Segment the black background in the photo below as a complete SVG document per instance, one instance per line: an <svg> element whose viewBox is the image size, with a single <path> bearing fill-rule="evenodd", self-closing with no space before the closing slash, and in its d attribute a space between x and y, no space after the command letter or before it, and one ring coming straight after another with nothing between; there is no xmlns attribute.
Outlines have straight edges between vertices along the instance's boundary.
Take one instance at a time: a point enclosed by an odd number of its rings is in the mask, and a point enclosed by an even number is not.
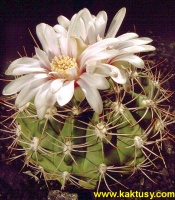
<svg viewBox="0 0 175 200"><path fill-rule="evenodd" d="M63 15L70 19L74 13L85 7L89 9L92 14L96 15L99 11L104 10L108 13L108 25L109 25L113 17L120 8L126 7L127 11L125 18L118 34L122 34L128 31L133 31L135 25L137 33L141 36L147 36L147 31L151 30L155 34L159 35L167 42L175 41L175 1L173 0L99 0L32 0L1 0L0 3L0 46L1 65L0 69L2 73L8 66L10 62L19 57L17 51L24 55L23 47L24 45L29 56L31 56L34 51L34 43L29 33L28 28L30 29L35 37L36 39L35 30L36 25L42 22L44 22L54 26L57 22L57 18L59 15Z"/></svg>

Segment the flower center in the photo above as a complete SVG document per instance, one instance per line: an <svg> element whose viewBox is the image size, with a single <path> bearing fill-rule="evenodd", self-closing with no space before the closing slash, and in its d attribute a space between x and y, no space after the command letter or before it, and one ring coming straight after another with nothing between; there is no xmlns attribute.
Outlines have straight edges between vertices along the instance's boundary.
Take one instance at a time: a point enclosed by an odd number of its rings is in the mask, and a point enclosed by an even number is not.
<svg viewBox="0 0 175 200"><path fill-rule="evenodd" d="M65 70L72 68L77 68L78 66L76 61L75 58L70 58L69 56L65 56L61 55L57 57L56 55L54 58L53 57L51 64L50 62L51 68L51 69L53 72L57 72L63 76L65 79L69 73Z"/></svg>

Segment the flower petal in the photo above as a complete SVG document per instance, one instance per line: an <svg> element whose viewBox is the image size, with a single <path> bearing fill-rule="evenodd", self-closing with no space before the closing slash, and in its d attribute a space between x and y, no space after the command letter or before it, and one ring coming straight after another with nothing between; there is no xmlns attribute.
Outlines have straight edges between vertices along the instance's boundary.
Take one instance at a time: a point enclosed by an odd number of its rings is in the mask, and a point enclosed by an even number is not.
<svg viewBox="0 0 175 200"><path fill-rule="evenodd" d="M89 22L89 27L87 35L88 37L89 44L92 44L96 42L97 38L97 36L95 30L94 24L91 22Z"/></svg>
<svg viewBox="0 0 175 200"><path fill-rule="evenodd" d="M118 68L112 65L106 64L100 64L97 68L97 70L94 70L94 73L99 73L99 74L111 77L114 81L120 84L125 84L127 79L127 75L126 74L122 69L118 69ZM101 70L98 70L99 69Z"/></svg>
<svg viewBox="0 0 175 200"><path fill-rule="evenodd" d="M122 49L129 47L134 46L144 45L149 43L152 42L152 39L148 38L144 37L146 38L137 38L125 41L121 43L114 47L119 50Z"/></svg>
<svg viewBox="0 0 175 200"><path fill-rule="evenodd" d="M74 34L76 29L77 28L80 28L76 26L78 25L77 24L78 20L80 19L82 14L84 13L82 12L86 12L84 11L88 9L83 9L81 10L71 18L71 22L68 29L68 37L71 37L76 35Z"/></svg>
<svg viewBox="0 0 175 200"><path fill-rule="evenodd" d="M119 36L117 38L120 42L121 43L125 41L133 39L138 37L139 36L135 33L131 32L132 33L126 33Z"/></svg>
<svg viewBox="0 0 175 200"><path fill-rule="evenodd" d="M98 90L94 87L93 87L83 80L81 79L80 78L77 82L80 87L81 87L88 102L91 107L96 113L100 114L102 113L103 105L101 97Z"/></svg>
<svg viewBox="0 0 175 200"><path fill-rule="evenodd" d="M40 108L36 108L37 112L37 115L40 120L44 118L45 114L46 114L47 108L48 107L44 106Z"/></svg>
<svg viewBox="0 0 175 200"><path fill-rule="evenodd" d="M74 27L74 31L76 35L76 37L80 38L84 41L86 41L87 37L87 33L86 29L87 29L86 25L82 18L80 18L78 22L77 20L76 26Z"/></svg>
<svg viewBox="0 0 175 200"><path fill-rule="evenodd" d="M82 65L83 65L85 61L88 58L95 55L96 54L101 52L105 50L110 46L113 45L113 46L119 44L120 42L120 40L116 38L106 38L108 39L101 40L91 45L87 48L84 50L79 59L81 63L79 64Z"/></svg>
<svg viewBox="0 0 175 200"><path fill-rule="evenodd" d="M104 50L108 47L103 48L97 47L93 49L88 49L88 48L81 54L80 59L80 69L83 69L87 63L88 64L90 62L102 60L117 56L118 52L117 50ZM86 50L86 54L84 53Z"/></svg>
<svg viewBox="0 0 175 200"><path fill-rule="evenodd" d="M35 51L38 58L42 63L46 69L51 70L50 67L50 63L48 57L48 56L45 52L40 49L35 47Z"/></svg>
<svg viewBox="0 0 175 200"><path fill-rule="evenodd" d="M87 33L89 29L89 23L93 22L92 21L92 17L91 14L87 8L85 8L81 10L76 14L76 17L71 19L71 22L72 26L70 30L72 29L73 30L69 32L71 33L72 31L72 35L74 32L75 36L76 36L80 38L85 42L87 42L88 33L87 35Z"/></svg>
<svg viewBox="0 0 175 200"><path fill-rule="evenodd" d="M28 84L28 80L29 80L33 78L33 75L30 74L30 75L23 76L12 81L7 85L5 87L3 90L2 94L5 95L11 95L16 93L20 91L24 86Z"/></svg>
<svg viewBox="0 0 175 200"><path fill-rule="evenodd" d="M16 99L15 104L18 108L23 106L27 103L31 101L42 86L46 81L45 79L38 79L40 80L36 80L31 83L26 85L21 91L18 95Z"/></svg>
<svg viewBox="0 0 175 200"><path fill-rule="evenodd" d="M106 38L112 37L116 37L114 36L116 35L118 31L125 16L126 12L126 8L121 8L123 9L120 9L114 17L111 23L107 33Z"/></svg>
<svg viewBox="0 0 175 200"><path fill-rule="evenodd" d="M96 35L99 35L102 39L104 36L107 22L107 15L105 11L100 11L97 16L95 22Z"/></svg>
<svg viewBox="0 0 175 200"><path fill-rule="evenodd" d="M48 77L48 75L46 74L31 74L23 76L22 76L12 81L7 85L5 87L3 90L3 95L9 95L16 94L18 92L27 85L34 81L34 80L39 79L44 79Z"/></svg>
<svg viewBox="0 0 175 200"><path fill-rule="evenodd" d="M77 58L77 52L78 54L77 49L78 51L77 46L77 42L75 38L68 38L67 43L68 44L67 49L67 55L73 58Z"/></svg>
<svg viewBox="0 0 175 200"><path fill-rule="evenodd" d="M50 81L52 80L48 81L41 86L37 93L35 97L34 103L36 108L39 109L44 106L47 106L46 101L46 95L49 89L50 85L52 81Z"/></svg>
<svg viewBox="0 0 175 200"><path fill-rule="evenodd" d="M57 80L53 80L49 87L49 91L54 94L55 93L62 87L63 83L65 80L66 79L55 79Z"/></svg>
<svg viewBox="0 0 175 200"><path fill-rule="evenodd" d="M67 41L67 38L63 37L60 37L59 40L60 50L62 55L68 55Z"/></svg>
<svg viewBox="0 0 175 200"><path fill-rule="evenodd" d="M11 63L7 70L6 70L5 74L8 75L20 75L36 72L46 72L46 69L45 69L41 67L41 63L38 59L26 57L22 57L22 58L17 59Z"/></svg>
<svg viewBox="0 0 175 200"><path fill-rule="evenodd" d="M85 82L89 84L93 87L97 88L98 89L105 90L103 89L108 89L110 87L109 82L106 80L107 79L97 74L90 75L90 74L85 73L83 74L79 77L85 81Z"/></svg>
<svg viewBox="0 0 175 200"><path fill-rule="evenodd" d="M56 32L57 32L57 36L58 38L63 37L67 37L67 30L63 27L60 25L56 25L53 27Z"/></svg>
<svg viewBox="0 0 175 200"><path fill-rule="evenodd" d="M78 77L78 75L77 68L75 67L71 67L73 68L70 68L66 70L67 78L69 80L74 80L72 79L76 80Z"/></svg>
<svg viewBox="0 0 175 200"><path fill-rule="evenodd" d="M40 23L42 24L37 25L36 30L37 35L41 43L44 50L48 55L52 54L52 56L56 56L60 55L60 53L58 41L57 36L53 28L53 27L50 26L44 23Z"/></svg>
<svg viewBox="0 0 175 200"><path fill-rule="evenodd" d="M122 70L117 68L110 73L112 74L110 74L112 79L117 83L121 84L125 84L127 80L127 76L125 72Z"/></svg>
<svg viewBox="0 0 175 200"><path fill-rule="evenodd" d="M58 23L67 30L70 24L70 20L68 19L64 16L60 15L57 19Z"/></svg>
<svg viewBox="0 0 175 200"><path fill-rule="evenodd" d="M57 96L57 101L60 106L64 106L65 105L72 99L74 92L74 80L72 81L66 81L63 85L58 91L56 94Z"/></svg>
<svg viewBox="0 0 175 200"><path fill-rule="evenodd" d="M145 52L154 51L155 49L156 48L150 45L142 45L140 46L133 46L122 49L119 51L118 55L125 54L137 53L141 52Z"/></svg>
<svg viewBox="0 0 175 200"><path fill-rule="evenodd" d="M144 61L139 57L135 55L124 54L119 56L118 56L112 60L112 64L113 63L117 61L125 61L130 63L134 66L138 68L143 68L144 66Z"/></svg>
<svg viewBox="0 0 175 200"><path fill-rule="evenodd" d="M50 85L52 82L52 80L49 81L42 86L37 93L35 97L34 103L37 110L38 117L40 118L40 119L44 117L44 109L46 112L46 109L53 106L56 102L56 95L55 93L51 93L49 89Z"/></svg>

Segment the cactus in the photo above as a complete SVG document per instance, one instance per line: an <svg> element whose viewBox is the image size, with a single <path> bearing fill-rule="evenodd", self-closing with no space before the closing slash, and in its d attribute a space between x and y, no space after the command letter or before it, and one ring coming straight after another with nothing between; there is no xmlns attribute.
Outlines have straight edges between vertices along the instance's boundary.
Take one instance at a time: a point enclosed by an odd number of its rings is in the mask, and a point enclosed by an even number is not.
<svg viewBox="0 0 175 200"><path fill-rule="evenodd" d="M140 38L134 33L128 33L114 38L125 15L125 7L116 14L106 35L104 34L106 25L105 12L100 12L95 19L91 15L87 9L83 9L69 21L61 16L57 19L60 24L54 27L44 24L37 25L37 35L44 49L35 48L36 55L32 58L22 57L12 62L6 72L7 75L19 76L4 88L3 94L11 96L2 98L2 103L13 110L13 114L5 119L3 123L7 133L11 133L14 140L9 148L15 148L22 153L17 157L24 156L24 164L34 169L36 175L41 173L45 180L59 180L62 189L71 184L88 189L99 189L102 181L110 191L110 184L123 184L118 181L118 177L122 175L130 176L139 169L147 176L142 167L148 168L155 165L154 161L158 158L165 162L161 153L162 141L168 139L169 135L167 126L174 122L174 116L169 111L169 107L164 105L172 93L163 88L163 83L170 78L161 74L155 66L151 66L150 62L139 57L136 53L145 52L154 50L153 46L147 45L152 40L148 38ZM91 24L86 29L86 33L80 31L82 24L87 25L89 20ZM11 123L8 128L4 122L10 119Z"/></svg>

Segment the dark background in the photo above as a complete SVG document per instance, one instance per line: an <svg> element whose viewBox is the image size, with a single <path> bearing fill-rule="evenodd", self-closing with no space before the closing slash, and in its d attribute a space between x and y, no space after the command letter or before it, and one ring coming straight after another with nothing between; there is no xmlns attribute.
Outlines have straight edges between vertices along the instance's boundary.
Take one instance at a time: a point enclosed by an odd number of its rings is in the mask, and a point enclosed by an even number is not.
<svg viewBox="0 0 175 200"><path fill-rule="evenodd" d="M135 25L137 33L141 36L147 36L147 32L151 30L154 34L159 35L167 42L171 42L175 41L175 1L173 0L99 0L29 0L1 0L0 3L0 56L1 63L0 68L1 74L7 68L10 62L19 57L17 51L24 55L23 47L24 45L29 56L31 56L34 51L34 43L29 33L28 29L29 27L35 37L35 28L37 24L44 22L54 26L57 22L57 17L60 15L64 15L70 19L74 13L85 7L89 9L92 14L96 15L99 11L104 10L108 13L108 25L109 25L113 17L120 8L125 7L127 8L126 16L118 34L122 34L128 31L133 31Z"/></svg>

